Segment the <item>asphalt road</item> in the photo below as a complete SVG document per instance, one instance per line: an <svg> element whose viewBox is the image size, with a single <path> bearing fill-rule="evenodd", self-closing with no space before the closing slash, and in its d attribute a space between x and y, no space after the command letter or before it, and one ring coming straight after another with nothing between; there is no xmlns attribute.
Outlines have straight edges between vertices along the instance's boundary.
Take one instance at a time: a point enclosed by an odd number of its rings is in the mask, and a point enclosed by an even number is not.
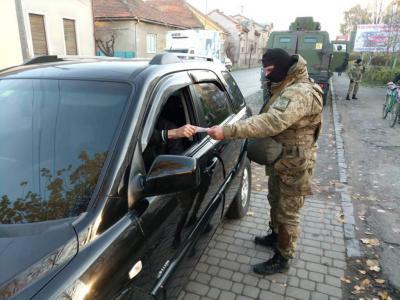
<svg viewBox="0 0 400 300"><path fill-rule="evenodd" d="M348 80L346 75L333 77L335 89L337 106L343 128L343 136L346 152L347 168L349 177L348 182L354 207L354 215L357 227L356 235L358 239L378 239L379 245L364 244L360 242L362 251L364 256L371 259L378 259L384 276L394 288L400 291L400 180L400 123L393 128L389 128L389 120L382 120L382 106L384 101L385 87L369 87L361 86L358 95L359 100L346 101L345 98L348 86ZM355 264L353 266L355 273L364 266Z"/></svg>
<svg viewBox="0 0 400 300"><path fill-rule="evenodd" d="M241 89L242 92L244 97L247 97L259 91L260 89L260 68L250 68L252 69L248 69L233 71L232 74Z"/></svg>

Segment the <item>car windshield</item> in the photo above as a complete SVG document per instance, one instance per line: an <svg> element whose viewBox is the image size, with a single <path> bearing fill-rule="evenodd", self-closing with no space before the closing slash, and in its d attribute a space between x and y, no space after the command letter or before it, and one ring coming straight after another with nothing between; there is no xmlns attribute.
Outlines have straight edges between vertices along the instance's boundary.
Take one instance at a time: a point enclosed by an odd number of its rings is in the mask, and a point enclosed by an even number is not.
<svg viewBox="0 0 400 300"><path fill-rule="evenodd" d="M188 53L188 49L167 49L166 52L177 53Z"/></svg>
<svg viewBox="0 0 400 300"><path fill-rule="evenodd" d="M2 224L12 223L27 223L76 216L85 211L95 187L101 170L131 91L130 84L90 81L35 79L5 79L0 81L0 220Z"/></svg>

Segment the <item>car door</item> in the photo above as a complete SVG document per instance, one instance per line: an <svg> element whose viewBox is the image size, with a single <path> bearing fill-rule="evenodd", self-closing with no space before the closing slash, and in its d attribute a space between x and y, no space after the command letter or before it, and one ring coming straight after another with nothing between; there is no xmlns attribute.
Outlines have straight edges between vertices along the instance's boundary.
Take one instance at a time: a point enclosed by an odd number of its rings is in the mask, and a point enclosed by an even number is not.
<svg viewBox="0 0 400 300"><path fill-rule="evenodd" d="M310 76L314 78L315 76L324 77L328 76L328 70L329 66L331 49L330 50L329 35L325 32L298 32L298 44L297 53L301 55L307 62L307 68Z"/></svg>
<svg viewBox="0 0 400 300"><path fill-rule="evenodd" d="M221 218L222 212L222 195L218 194L220 186L222 185L224 172L221 163L212 155L212 146L204 134L198 134L194 139L192 145L181 154L195 158L201 171L201 179L199 187L193 190L149 197L144 197L141 201L145 207L139 217L139 222L145 236L147 247L147 254L152 270L152 279L155 283L151 292L153 296L167 295L168 298L176 298L176 294L190 270L182 263L188 255L198 258L206 244L197 241L208 241L208 237L214 232ZM149 109L143 126L140 146L144 153L164 104L173 94L182 96L188 111L189 120L192 124L199 125L199 117L195 108L189 89L192 82L187 72L181 72L164 77L155 88L149 103Z"/></svg>
<svg viewBox="0 0 400 300"><path fill-rule="evenodd" d="M333 50L332 57L330 63L330 71L335 72L343 72L346 70L348 63L349 57L348 46L348 42L346 41L337 41L332 44Z"/></svg>
<svg viewBox="0 0 400 300"><path fill-rule="evenodd" d="M223 155L229 160L227 164L227 177L231 177L225 192L226 197L225 212L226 212L232 200L236 195L241 182L242 170L242 164L246 156L246 140L231 140L227 149L227 153ZM230 72L223 71L221 80L226 91L224 94L225 101L229 102L233 108L234 114L229 117L226 121L226 124L232 124L236 122L247 118L251 116L251 112L246 105L244 98L239 87Z"/></svg>
<svg viewBox="0 0 400 300"><path fill-rule="evenodd" d="M239 109L231 100L229 95L221 81L216 74L210 71L198 71L190 73L195 82L193 86L194 94L196 95L198 104L203 117L201 121L201 126L207 127L211 127L215 125L222 125L231 124L243 118L246 114L246 110L243 106L244 102L242 99L242 108L236 115L235 110ZM224 184L225 182L224 192L224 196L229 195L228 199L224 198L224 213L226 212L234 195L236 192L235 187L230 184L235 169L239 161L240 154L243 147L243 140L227 140L217 141L209 138L209 143L211 143L213 148L213 152L216 158L223 164L225 174Z"/></svg>

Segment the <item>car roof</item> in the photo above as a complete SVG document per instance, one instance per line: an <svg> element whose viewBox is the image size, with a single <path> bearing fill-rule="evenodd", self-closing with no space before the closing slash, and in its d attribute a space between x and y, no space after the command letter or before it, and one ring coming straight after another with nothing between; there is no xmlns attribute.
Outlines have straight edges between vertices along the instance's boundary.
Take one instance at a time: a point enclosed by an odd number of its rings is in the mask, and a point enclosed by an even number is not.
<svg viewBox="0 0 400 300"><path fill-rule="evenodd" d="M61 59L53 55L53 60L41 62L35 59L22 65L8 68L0 71L0 79L22 78L49 79L68 79L91 80L124 81L130 81L144 70L153 68L164 69L169 71L176 70L205 69L214 70L221 70L221 65L214 63L195 60L182 60L176 57L171 59L171 54L164 53L156 55L152 60L146 59L105 59L100 57L90 58L73 58Z"/></svg>
<svg viewBox="0 0 400 300"><path fill-rule="evenodd" d="M5 78L45 78L60 79L64 78L71 79L105 80L126 81L134 74L139 72L148 66L148 60L131 60L113 60L91 59L80 59L78 60L65 60L47 63L27 64L9 68L0 72L0 79Z"/></svg>

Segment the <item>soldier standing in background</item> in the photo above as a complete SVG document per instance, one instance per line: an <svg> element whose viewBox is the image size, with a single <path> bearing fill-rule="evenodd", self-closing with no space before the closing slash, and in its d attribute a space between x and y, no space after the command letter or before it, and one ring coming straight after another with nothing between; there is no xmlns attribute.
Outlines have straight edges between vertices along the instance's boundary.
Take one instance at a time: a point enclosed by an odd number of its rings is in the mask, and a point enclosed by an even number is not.
<svg viewBox="0 0 400 300"><path fill-rule="evenodd" d="M350 100L350 95L352 92L352 99L358 99L356 96L362 76L365 70L365 68L362 64L362 59L358 58L351 68L349 72L350 83L349 86L346 98L346 100Z"/></svg>
<svg viewBox="0 0 400 300"><path fill-rule="evenodd" d="M287 52L279 48L267 50L263 56L262 61L266 77L272 82L271 88L272 96L262 113L231 125L215 126L208 130L208 134L214 139L219 140L226 139L259 138L273 137L273 140L282 144L283 148L281 156L274 164L270 171L268 187L269 189L268 198L271 208L270 234L263 236L255 237L255 243L274 248L276 251L273 257L267 261L254 266L254 272L265 275L287 271L289 267L289 259L293 258L299 233L300 210L304 203L304 197L311 194L311 178L316 158L317 140L321 126L321 114L323 106L322 97L323 91L308 76L305 60L299 55L290 56Z"/></svg>

